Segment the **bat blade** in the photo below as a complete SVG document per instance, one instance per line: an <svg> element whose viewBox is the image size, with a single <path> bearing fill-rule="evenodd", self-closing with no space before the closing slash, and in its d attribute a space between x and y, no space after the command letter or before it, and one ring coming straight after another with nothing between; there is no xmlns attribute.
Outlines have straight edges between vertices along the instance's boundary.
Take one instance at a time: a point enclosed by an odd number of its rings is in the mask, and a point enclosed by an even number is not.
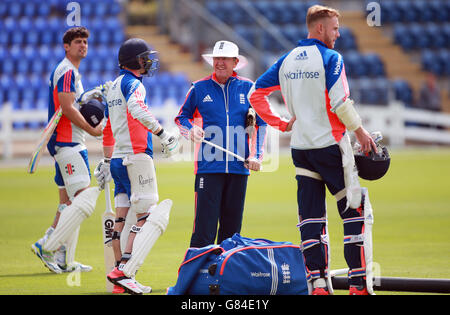
<svg viewBox="0 0 450 315"><path fill-rule="evenodd" d="M37 145L31 156L28 167L28 173L33 174L36 170L40 159L42 155L45 150L45 148L58 124L60 119L62 115L62 111L61 106L54 114L48 123L41 136L37 143Z"/></svg>
<svg viewBox="0 0 450 315"><path fill-rule="evenodd" d="M105 191L106 207L105 211L102 216L102 229L104 248L104 253L105 273L106 275L112 271L115 266L115 262L114 251L112 245L112 238L114 226L115 218L115 214L112 209L110 195L110 190L109 183L105 183ZM113 284L105 278L106 284L106 290L111 293L113 289Z"/></svg>

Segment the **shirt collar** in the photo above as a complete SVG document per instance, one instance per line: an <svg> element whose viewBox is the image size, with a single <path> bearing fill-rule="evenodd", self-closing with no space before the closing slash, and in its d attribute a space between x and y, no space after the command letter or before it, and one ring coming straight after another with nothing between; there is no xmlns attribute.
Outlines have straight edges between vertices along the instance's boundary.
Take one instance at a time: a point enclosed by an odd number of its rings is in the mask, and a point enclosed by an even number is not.
<svg viewBox="0 0 450 315"><path fill-rule="evenodd" d="M133 76L137 79L141 81L142 83L142 78L144 77L140 76L137 76L130 71L125 69L121 69L120 71L120 75L127 74L129 74Z"/></svg>
<svg viewBox="0 0 450 315"><path fill-rule="evenodd" d="M298 44L300 46L310 46L316 44L323 46L327 48L328 48L326 44L319 40L314 38L310 38L308 39L304 39L299 41Z"/></svg>
<svg viewBox="0 0 450 315"><path fill-rule="evenodd" d="M232 74L225 84L229 82L231 78L232 79L237 77L237 74L234 70ZM217 79L215 71L212 75L212 80L219 84L220 84Z"/></svg>

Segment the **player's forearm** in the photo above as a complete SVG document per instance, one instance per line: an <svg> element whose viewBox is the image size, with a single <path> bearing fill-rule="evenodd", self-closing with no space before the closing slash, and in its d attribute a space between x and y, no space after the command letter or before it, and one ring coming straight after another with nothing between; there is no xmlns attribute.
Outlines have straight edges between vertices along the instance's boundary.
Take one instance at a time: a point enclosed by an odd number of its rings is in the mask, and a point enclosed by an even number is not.
<svg viewBox="0 0 450 315"><path fill-rule="evenodd" d="M162 128L159 122L148 109L144 105L143 101L137 102L131 98L128 102L128 110L133 118L139 121L143 125L150 131L155 134Z"/></svg>
<svg viewBox="0 0 450 315"><path fill-rule="evenodd" d="M249 100L252 106L255 110L258 115L269 125L281 131L285 132L288 126L288 121L280 117L277 113L273 112L269 102L266 98L277 88L256 89L255 91L255 86L253 86L248 95Z"/></svg>
<svg viewBox="0 0 450 315"><path fill-rule="evenodd" d="M110 159L112 156L114 148L114 146L103 146L103 151L104 157Z"/></svg>
<svg viewBox="0 0 450 315"><path fill-rule="evenodd" d="M91 134L95 134L94 128L90 126L81 114L73 105L74 101L75 101L75 97L74 93L59 93L58 95L63 115L69 119L73 124Z"/></svg>

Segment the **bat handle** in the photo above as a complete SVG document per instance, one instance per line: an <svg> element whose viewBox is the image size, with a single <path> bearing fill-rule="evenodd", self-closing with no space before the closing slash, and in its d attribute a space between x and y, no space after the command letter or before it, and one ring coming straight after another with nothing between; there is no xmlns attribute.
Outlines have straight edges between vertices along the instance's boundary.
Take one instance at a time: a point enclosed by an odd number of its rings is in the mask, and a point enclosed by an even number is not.
<svg viewBox="0 0 450 315"><path fill-rule="evenodd" d="M110 187L109 182L106 182L105 185L105 189L104 187L105 194L106 208L111 211L112 211L111 199L110 192Z"/></svg>

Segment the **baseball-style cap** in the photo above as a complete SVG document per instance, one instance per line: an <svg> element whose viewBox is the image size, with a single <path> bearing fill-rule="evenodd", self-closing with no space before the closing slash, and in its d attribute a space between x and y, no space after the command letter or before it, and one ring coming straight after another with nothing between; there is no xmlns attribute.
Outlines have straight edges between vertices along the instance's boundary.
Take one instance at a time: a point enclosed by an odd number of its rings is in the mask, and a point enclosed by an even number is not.
<svg viewBox="0 0 450 315"><path fill-rule="evenodd" d="M214 48L212 54L202 54L203 59L212 66L214 57L235 57L239 59L238 65L233 70L239 70L246 66L248 62L247 58L239 54L239 48L235 43L228 41L221 40L215 43Z"/></svg>

